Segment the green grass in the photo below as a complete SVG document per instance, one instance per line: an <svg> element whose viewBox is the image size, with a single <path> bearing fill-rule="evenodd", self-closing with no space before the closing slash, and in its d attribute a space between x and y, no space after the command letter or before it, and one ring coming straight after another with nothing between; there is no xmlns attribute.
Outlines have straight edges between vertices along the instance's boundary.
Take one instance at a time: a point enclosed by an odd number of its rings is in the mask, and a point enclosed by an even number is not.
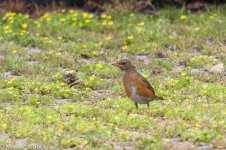
<svg viewBox="0 0 226 150"><path fill-rule="evenodd" d="M174 8L159 11L153 16L135 13L129 14L110 11L100 17L86 13L73 11L56 13L49 13L37 19L32 19L27 15L9 13L2 15L3 25L0 26L0 66L1 70L0 87L0 136L10 135L10 140L0 140L0 145L14 142L18 139L24 139L29 143L40 143L48 147L62 148L85 149L95 148L110 149L117 146L122 147L127 145L140 149L163 149L168 144L168 139L175 138L179 140L197 143L202 142L215 147L225 147L226 135L226 109L225 105L226 93L226 77L223 71L219 74L212 74L207 71L216 64L222 63L226 66L225 56L226 52L225 40L226 36L226 21L225 6L195 14ZM164 97L166 101L155 101L150 104L150 110L143 105L136 109L132 101L126 98L121 79L121 72L110 63L122 58L130 58L138 71L148 79L155 89L158 96ZM81 79L84 84L75 85L71 89L63 79L68 72L76 72L74 79ZM145 62L134 58L139 54L146 55ZM159 58L157 53L164 53L167 58ZM178 67L181 62L186 62L186 67ZM156 68L160 69L159 73L152 73ZM199 72L194 73L194 69Z"/></svg>

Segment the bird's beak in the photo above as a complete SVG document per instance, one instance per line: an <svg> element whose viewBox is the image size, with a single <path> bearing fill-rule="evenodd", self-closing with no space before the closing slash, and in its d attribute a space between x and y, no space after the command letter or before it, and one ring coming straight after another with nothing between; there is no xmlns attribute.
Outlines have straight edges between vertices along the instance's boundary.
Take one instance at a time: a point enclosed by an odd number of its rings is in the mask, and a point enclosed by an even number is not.
<svg viewBox="0 0 226 150"><path fill-rule="evenodd" d="M120 64L118 62L110 64L118 67L120 67Z"/></svg>

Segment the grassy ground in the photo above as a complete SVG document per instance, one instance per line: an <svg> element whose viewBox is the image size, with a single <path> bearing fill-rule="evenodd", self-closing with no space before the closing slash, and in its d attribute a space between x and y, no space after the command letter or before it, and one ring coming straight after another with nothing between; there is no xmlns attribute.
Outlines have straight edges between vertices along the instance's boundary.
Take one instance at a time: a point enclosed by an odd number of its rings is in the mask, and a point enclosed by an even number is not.
<svg viewBox="0 0 226 150"><path fill-rule="evenodd" d="M0 65L1 70L0 89L0 145L9 143L26 144L38 143L42 146L53 148L63 148L88 149L92 147L107 149L126 147L140 149L164 149L170 145L172 139L179 141L190 141L190 143L199 143L203 142L218 148L226 147L226 109L225 105L226 93L226 81L225 70L221 67L226 65L226 21L225 6L210 11L194 14L178 9L161 10L152 16L133 13L108 12L98 17L87 13L74 11L55 13L49 13L37 19L32 19L27 15L11 13L1 15L2 21L0 28ZM167 100L151 102L149 110L145 105L140 105L139 109L135 109L134 103L125 96L121 80L121 71L109 64L122 58L129 58L137 68L138 72L145 76L153 86L158 96L162 96ZM84 82L69 88L64 76L72 76L72 81L80 79Z"/></svg>

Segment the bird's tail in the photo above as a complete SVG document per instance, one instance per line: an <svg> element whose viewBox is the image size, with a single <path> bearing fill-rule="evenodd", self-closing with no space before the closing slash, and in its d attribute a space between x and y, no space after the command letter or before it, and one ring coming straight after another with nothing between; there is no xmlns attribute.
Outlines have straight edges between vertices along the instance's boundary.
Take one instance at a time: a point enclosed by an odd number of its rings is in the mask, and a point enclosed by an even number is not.
<svg viewBox="0 0 226 150"><path fill-rule="evenodd" d="M165 100L165 99L161 97L155 96L155 100Z"/></svg>

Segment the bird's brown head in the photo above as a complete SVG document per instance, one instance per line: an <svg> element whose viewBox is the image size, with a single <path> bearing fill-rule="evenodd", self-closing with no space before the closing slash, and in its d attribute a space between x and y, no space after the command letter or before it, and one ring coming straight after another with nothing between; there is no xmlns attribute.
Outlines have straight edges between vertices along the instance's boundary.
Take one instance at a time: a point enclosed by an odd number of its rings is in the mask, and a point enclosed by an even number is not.
<svg viewBox="0 0 226 150"><path fill-rule="evenodd" d="M112 64L113 65L117 66L118 67L123 71L128 71L135 68L131 63L129 60L125 59L123 60L121 60L117 62Z"/></svg>

